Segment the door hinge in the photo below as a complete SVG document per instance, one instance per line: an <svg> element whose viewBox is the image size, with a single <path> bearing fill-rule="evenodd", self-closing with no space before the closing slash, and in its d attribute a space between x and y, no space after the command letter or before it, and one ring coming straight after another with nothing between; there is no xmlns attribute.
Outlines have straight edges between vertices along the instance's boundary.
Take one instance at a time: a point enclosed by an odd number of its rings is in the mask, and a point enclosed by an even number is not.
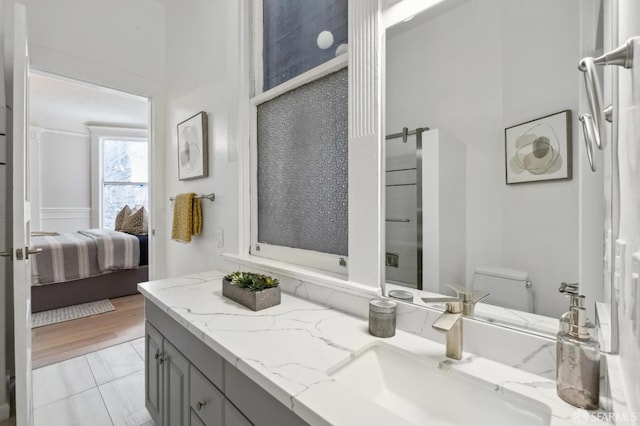
<svg viewBox="0 0 640 426"><path fill-rule="evenodd" d="M24 259L24 254L23 249L16 249L16 260L20 260L19 261Z"/></svg>

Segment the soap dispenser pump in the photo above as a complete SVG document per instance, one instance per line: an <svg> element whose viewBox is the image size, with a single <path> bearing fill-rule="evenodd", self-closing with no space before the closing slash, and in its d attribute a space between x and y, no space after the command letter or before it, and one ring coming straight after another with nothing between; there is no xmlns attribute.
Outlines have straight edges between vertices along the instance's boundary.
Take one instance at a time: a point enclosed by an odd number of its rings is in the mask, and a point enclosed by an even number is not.
<svg viewBox="0 0 640 426"><path fill-rule="evenodd" d="M571 306L570 311L565 315L568 320L568 327L566 331L561 329L557 336L557 359L556 378L558 395L565 401L577 407L589 410L597 409L599 405L600 359L599 345L597 340L591 337L587 324L586 310L579 306Z"/></svg>
<svg viewBox="0 0 640 426"><path fill-rule="evenodd" d="M579 295L578 283L570 283L562 282L558 291L566 296L570 299L569 307L569 311L568 311L560 317L559 324L559 331L567 333L569 330L569 326L571 310L574 307L584 308L585 295ZM598 331L595 325L591 322L587 321L586 325L592 339L598 340Z"/></svg>

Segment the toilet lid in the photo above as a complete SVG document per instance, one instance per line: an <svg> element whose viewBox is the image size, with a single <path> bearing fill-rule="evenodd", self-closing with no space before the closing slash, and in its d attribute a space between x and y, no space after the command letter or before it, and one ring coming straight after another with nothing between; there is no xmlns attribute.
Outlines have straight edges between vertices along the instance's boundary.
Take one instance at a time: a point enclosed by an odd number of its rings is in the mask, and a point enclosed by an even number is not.
<svg viewBox="0 0 640 426"><path fill-rule="evenodd" d="M476 268L475 273L480 274L510 279L522 281L528 281L529 277L527 272L499 267L492 267L485 266Z"/></svg>

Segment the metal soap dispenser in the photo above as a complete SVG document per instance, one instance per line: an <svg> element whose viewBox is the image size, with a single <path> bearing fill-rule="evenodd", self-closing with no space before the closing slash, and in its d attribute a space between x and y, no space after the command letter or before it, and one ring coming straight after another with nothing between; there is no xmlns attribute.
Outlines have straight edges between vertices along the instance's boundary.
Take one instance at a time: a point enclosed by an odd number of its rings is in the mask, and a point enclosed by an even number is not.
<svg viewBox="0 0 640 426"><path fill-rule="evenodd" d="M570 310L562 317L568 320L568 326L566 330L561 329L557 335L557 361L556 378L558 395L565 401L577 407L590 410L597 409L599 405L600 359L599 344L597 340L591 337L587 325L586 310L579 306L571 306Z"/></svg>

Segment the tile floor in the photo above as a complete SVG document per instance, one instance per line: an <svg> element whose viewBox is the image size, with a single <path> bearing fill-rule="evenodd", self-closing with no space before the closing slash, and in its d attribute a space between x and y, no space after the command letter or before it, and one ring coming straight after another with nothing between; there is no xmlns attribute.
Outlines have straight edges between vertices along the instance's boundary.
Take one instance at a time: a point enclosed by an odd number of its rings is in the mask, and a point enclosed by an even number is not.
<svg viewBox="0 0 640 426"><path fill-rule="evenodd" d="M108 348L34 370L33 377L34 426L105 426L153 426L154 424L144 406L144 337L136 340Z"/></svg>

